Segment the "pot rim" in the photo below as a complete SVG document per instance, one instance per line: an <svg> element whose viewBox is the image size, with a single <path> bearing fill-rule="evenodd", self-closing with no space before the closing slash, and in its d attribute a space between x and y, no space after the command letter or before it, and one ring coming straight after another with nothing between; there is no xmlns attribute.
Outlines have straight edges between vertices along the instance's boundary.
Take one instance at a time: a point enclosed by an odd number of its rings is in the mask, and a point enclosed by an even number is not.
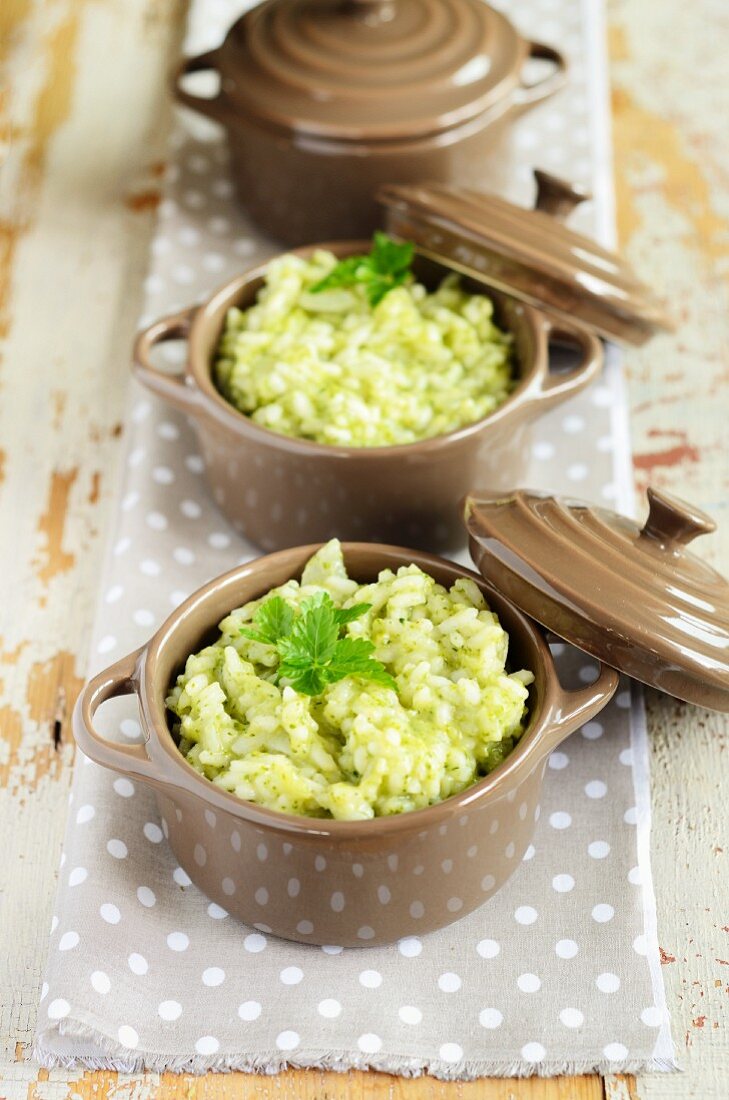
<svg viewBox="0 0 729 1100"><path fill-rule="evenodd" d="M356 821L313 818L270 809L245 800L217 786L197 772L180 753L171 733L164 700L172 681L159 685L159 661L166 647L173 647L175 630L193 608L198 608L229 586L232 592L269 565L291 563L290 577L300 574L302 566L323 543L291 548L260 556L208 582L185 600L167 618L145 646L92 680L80 695L74 715L74 732L84 751L102 765L132 774L173 797L179 789L222 811L251 824L283 834L307 835L332 842L375 839L383 835L420 831L468 811L474 803L507 795L514 787L513 779L524 769L535 765L570 733L605 705L617 689L618 674L603 665L594 684L569 692L561 686L554 662L541 628L479 574L466 567L436 555L387 544L344 542L341 546L346 560L348 554L358 553L377 560L377 570L411 563L449 573L453 581L462 576L473 580L487 597L505 606L538 656L529 722L519 742L500 765L477 782L439 803L403 814ZM94 733L90 718L101 701L131 688L137 696L146 737L141 752L145 760L145 768L124 767L127 760L140 760L140 755L127 747L121 755L112 751L117 747ZM177 669L188 653L173 665ZM251 591L246 600L257 598ZM154 766L167 765L161 772ZM98 752L103 744L107 754ZM218 619L206 629L217 626Z"/></svg>
<svg viewBox="0 0 729 1100"><path fill-rule="evenodd" d="M187 354L182 381L175 383L172 375L161 375L180 391L179 399L192 418L206 412L236 434L249 436L261 444L296 454L373 462L393 456L421 458L464 443L493 425L499 424L531 402L537 403L547 392L544 382L549 376L548 337L553 330L575 344L583 355L583 360L572 374L587 378L591 365L598 361L595 374L601 365L602 351L599 341L577 322L564 323L529 305L491 288L483 288L484 296L512 302L534 346L533 361L525 366L512 391L497 408L485 416L446 433L407 443L370 447L327 444L285 435L258 424L231 404L218 390L213 380L213 355L221 334L210 335L211 317L224 307L226 312L247 287L264 277L272 260L290 254L306 257L319 250L330 250L338 256L351 255L370 248L370 240L352 239L317 243L279 253L222 284L202 303L175 317L179 331L181 318L186 318ZM138 337L135 354L136 365L142 370L142 380L151 382L150 374L156 373L147 365L141 345L147 334L165 325L165 319L156 323ZM163 395L171 402L175 398L167 386ZM155 339L165 339L164 332L159 331ZM515 335L518 326L511 326L508 331ZM416 254L431 262L429 258L416 249ZM453 270L444 265L437 264L445 271Z"/></svg>

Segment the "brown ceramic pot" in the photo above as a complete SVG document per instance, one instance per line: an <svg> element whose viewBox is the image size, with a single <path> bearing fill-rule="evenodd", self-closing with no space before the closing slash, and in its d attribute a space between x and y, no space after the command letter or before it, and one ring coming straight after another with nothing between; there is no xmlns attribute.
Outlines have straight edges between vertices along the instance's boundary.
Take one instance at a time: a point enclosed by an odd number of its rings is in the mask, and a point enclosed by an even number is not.
<svg viewBox="0 0 729 1100"><path fill-rule="evenodd" d="M491 292L499 323L513 334L518 382L508 400L489 416L450 433L412 444L372 448L337 447L288 437L259 426L228 403L217 390L211 377L214 355L229 308L251 306L266 274L263 265L229 282L204 303L157 321L138 336L133 355L138 380L168 403L187 413L195 428L215 500L237 530L266 551L336 537L418 545L434 551L451 550L464 542L459 500L470 490L506 490L523 480L529 453L531 424L539 415L584 389L599 374L603 357L600 341L580 326L555 321L528 305L495 291ZM188 349L185 371L176 377L155 369L150 358L155 343L185 338ZM578 347L580 364L566 373L549 373L549 345L552 338ZM433 285L448 269L418 257L413 268L424 283ZM323 245L340 257L369 250L369 241L350 241ZM484 288L464 280L471 291L482 292ZM298 255L309 255L314 246L298 250Z"/></svg>
<svg viewBox="0 0 729 1100"><path fill-rule="evenodd" d="M539 628L474 573L442 559L398 547L354 543L343 546L348 572L363 583L375 579L380 569L415 563L447 586L465 575L480 585L510 636L509 667L533 669L528 727L517 747L494 772L458 795L424 810L363 822L345 822L293 816L255 806L213 785L190 767L178 751L168 725L165 696L189 653L196 651L230 610L299 575L317 546L300 547L270 555L244 565L205 586L180 606L146 645L96 676L83 690L74 713L74 735L83 752L98 763L149 785L156 794L163 830L177 859L200 889L229 912L258 929L300 942L369 947L444 927L487 901L518 868L539 817L540 790L548 754L565 738L607 704L619 681L615 671L603 666L594 684L569 693L560 686L550 652ZM138 696L146 744L125 746L104 740L93 728L94 713L106 699L131 692Z"/></svg>
<svg viewBox="0 0 729 1100"><path fill-rule="evenodd" d="M177 100L226 127L232 175L240 201L261 229L290 245L371 232L380 223L374 193L382 183L453 182L476 187L504 178L508 144L502 140L515 116L554 93L565 84L567 64L563 55L548 45L523 39L505 16L479 0L266 0L242 16L230 29L220 48L182 62L173 81ZM219 77L220 88L210 99L192 93L183 83L186 74L210 70ZM547 62L549 71L533 83L525 75L530 58Z"/></svg>

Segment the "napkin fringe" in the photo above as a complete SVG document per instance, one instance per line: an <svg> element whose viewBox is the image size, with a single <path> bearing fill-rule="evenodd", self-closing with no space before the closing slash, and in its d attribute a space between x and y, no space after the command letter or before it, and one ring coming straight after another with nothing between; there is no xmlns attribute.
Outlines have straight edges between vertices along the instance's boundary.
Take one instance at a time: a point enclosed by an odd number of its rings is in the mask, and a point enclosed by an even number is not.
<svg viewBox="0 0 729 1100"><path fill-rule="evenodd" d="M643 1072L675 1072L680 1068L674 1059L666 1057L644 1057L615 1062L602 1058L575 1060L547 1060L537 1063L528 1063L523 1060L465 1059L452 1064L439 1058L427 1059L393 1055L360 1055L326 1052L290 1056L280 1052L271 1052L254 1056L229 1054L217 1056L122 1052L117 1043L96 1029L75 1021L72 1026L50 1029L36 1036L31 1058L47 1069L75 1070L81 1067L91 1070L103 1070L134 1074L150 1071L194 1074L240 1072L273 1076L289 1069L318 1069L344 1073L353 1069L374 1071L406 1077L430 1076L442 1080L474 1080L487 1077L508 1078L575 1076L590 1074L635 1074ZM92 1043L99 1048L98 1054L65 1054L46 1045L45 1037L52 1039L55 1034Z"/></svg>

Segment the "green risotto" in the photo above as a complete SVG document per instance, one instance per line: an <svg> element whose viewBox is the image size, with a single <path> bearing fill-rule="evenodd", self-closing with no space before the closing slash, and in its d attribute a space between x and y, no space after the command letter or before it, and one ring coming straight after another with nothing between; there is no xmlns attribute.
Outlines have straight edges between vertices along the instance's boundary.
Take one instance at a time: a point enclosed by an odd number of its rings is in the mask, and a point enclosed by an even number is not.
<svg viewBox="0 0 729 1100"><path fill-rule="evenodd" d="M214 368L214 378L221 393L233 406L263 427L290 436L332 445L374 447L409 443L450 432L487 416L503 403L513 388L512 339L493 322L493 303L486 295L464 292L456 275L449 275L432 294L409 274L380 297L368 282L329 286L333 273L347 263L322 249L306 260L290 253L272 261L255 305L244 311L233 308L228 313Z"/></svg>
<svg viewBox="0 0 729 1100"><path fill-rule="evenodd" d="M468 787L499 764L512 749L524 731L531 671L506 672L508 636L472 579L458 578L449 591L415 565L382 571L374 583L360 584L348 577L338 540L332 540L310 559L299 582L294 579L232 612L220 624L220 637L188 659L167 700L180 750L191 766L216 785L258 805L293 814L351 820L401 813L432 805Z"/></svg>

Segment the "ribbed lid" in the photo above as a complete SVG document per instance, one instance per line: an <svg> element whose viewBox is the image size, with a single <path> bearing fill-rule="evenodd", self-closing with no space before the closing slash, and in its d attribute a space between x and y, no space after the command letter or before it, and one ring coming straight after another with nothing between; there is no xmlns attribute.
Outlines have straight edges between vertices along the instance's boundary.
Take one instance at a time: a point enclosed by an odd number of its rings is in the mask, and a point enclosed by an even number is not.
<svg viewBox="0 0 729 1100"><path fill-rule="evenodd" d="M604 337L639 346L656 332L672 328L655 296L636 276L620 256L562 224L573 208L590 197L585 191L537 169L534 173L537 185L535 209L525 209L499 197L444 185L386 185L377 196L387 209L387 225L391 232L413 241L421 251L485 283L566 319L576 319Z"/></svg>
<svg viewBox="0 0 729 1100"><path fill-rule="evenodd" d="M535 620L574 645L631 676L679 698L716 710L729 711L729 582L686 548L691 539L716 529L712 518L667 493L648 489L649 515L643 527L621 515L586 503L527 490L504 495L472 495L465 501L465 520L473 559L482 574Z"/></svg>
<svg viewBox="0 0 729 1100"><path fill-rule="evenodd" d="M515 84L529 47L505 17L480 0L266 0L235 22L217 56L224 95L234 107L275 127L300 133L353 140L382 140L414 137L448 128L479 114L500 98Z"/></svg>

